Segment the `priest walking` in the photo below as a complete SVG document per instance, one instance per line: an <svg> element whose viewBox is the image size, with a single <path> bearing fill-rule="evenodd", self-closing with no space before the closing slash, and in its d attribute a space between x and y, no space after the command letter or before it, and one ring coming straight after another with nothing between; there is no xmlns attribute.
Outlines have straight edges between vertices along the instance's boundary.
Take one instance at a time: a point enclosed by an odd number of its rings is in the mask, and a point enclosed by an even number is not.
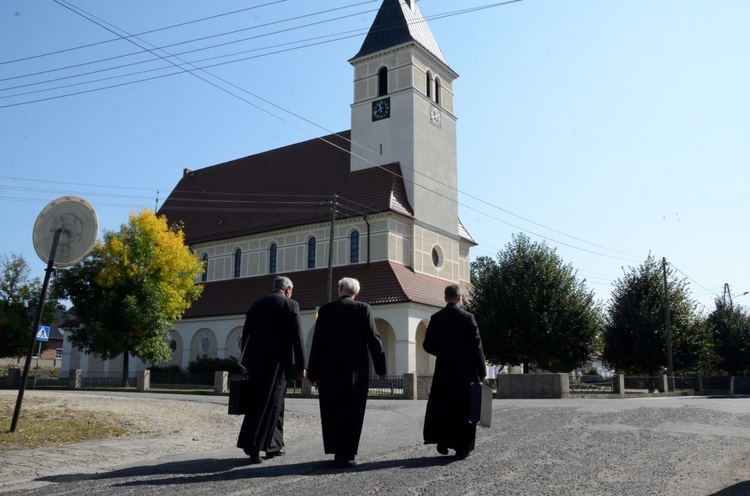
<svg viewBox="0 0 750 496"><path fill-rule="evenodd" d="M284 402L287 380L294 372L292 368L292 355L298 372L305 377L305 363L302 346L299 304L291 298L293 288L292 281L286 277L279 276L274 280L272 293L254 302L247 313L242 335L243 351L240 362L250 382L249 409L246 413L239 435L237 444L250 458L250 463L261 463L260 451L266 451L266 458L284 455L283 426Z"/></svg>
<svg viewBox="0 0 750 496"><path fill-rule="evenodd" d="M382 343L376 328L369 304L354 300L360 290L359 282L352 278L343 278L339 283L339 298L320 307L315 328L307 374L308 379L318 387L324 450L326 454L334 454L334 464L340 468L354 467L363 425L369 384L369 368L368 349L376 372L382 380L386 373L386 361Z"/></svg>
<svg viewBox="0 0 750 496"><path fill-rule="evenodd" d="M455 457L461 459L466 458L474 448L475 443L476 425L470 422L471 382L485 381L486 368L481 339L474 315L460 308L462 298L460 286L451 283L444 291L446 306L431 317L425 336L423 347L426 352L436 356L435 369L427 406L423 433L425 444L437 444L437 451L445 456L450 448L455 450Z"/></svg>

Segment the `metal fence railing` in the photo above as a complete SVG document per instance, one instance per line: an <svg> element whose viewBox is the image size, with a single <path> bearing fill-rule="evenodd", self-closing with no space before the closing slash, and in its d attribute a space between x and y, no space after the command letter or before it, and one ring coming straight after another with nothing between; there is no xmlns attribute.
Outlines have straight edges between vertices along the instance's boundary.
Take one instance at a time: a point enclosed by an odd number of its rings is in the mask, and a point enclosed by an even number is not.
<svg viewBox="0 0 750 496"><path fill-rule="evenodd" d="M612 378L603 378L597 375L593 375L575 376L571 375L569 379L570 389L572 393L613 393L613 382Z"/></svg>

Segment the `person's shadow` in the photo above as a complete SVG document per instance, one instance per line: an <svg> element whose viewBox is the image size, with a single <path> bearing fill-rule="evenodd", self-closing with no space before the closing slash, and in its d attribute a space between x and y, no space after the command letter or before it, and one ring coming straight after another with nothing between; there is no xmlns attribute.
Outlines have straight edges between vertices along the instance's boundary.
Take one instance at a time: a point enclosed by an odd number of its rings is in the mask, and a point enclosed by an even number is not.
<svg viewBox="0 0 750 496"><path fill-rule="evenodd" d="M312 475L322 473L364 472L398 468L403 469L416 469L434 466L444 466L456 461L455 457L443 456L414 458L359 463L351 468L344 469L335 466L331 460L287 464L265 463L252 466L246 458L216 459L201 459L131 467L97 474L67 474L41 477L35 480L53 483L66 483L89 480L106 479L124 479L128 481L114 484L115 487L158 486L162 485L189 484L239 480L251 478L281 477L292 475Z"/></svg>
<svg viewBox="0 0 750 496"><path fill-rule="evenodd" d="M744 481L728 487L712 494L711 496L750 496L750 481Z"/></svg>

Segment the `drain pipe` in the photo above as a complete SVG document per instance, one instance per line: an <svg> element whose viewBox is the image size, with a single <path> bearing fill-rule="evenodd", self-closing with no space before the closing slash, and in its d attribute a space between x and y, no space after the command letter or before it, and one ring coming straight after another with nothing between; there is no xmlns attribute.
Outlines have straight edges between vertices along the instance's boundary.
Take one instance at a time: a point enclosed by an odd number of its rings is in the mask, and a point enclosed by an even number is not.
<svg viewBox="0 0 750 496"><path fill-rule="evenodd" d="M366 266L370 266L370 224L367 218L367 215L363 215L363 219L365 222L367 226L367 259Z"/></svg>

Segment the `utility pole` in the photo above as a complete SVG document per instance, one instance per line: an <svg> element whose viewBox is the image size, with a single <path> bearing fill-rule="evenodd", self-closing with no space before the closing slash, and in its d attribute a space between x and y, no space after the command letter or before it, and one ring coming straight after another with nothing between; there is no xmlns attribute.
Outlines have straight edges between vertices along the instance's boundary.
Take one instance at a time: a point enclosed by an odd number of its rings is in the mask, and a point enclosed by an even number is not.
<svg viewBox="0 0 750 496"><path fill-rule="evenodd" d="M330 203L331 205L331 217L330 234L329 245L328 268L328 302L332 301L333 297L333 250L335 234L335 225L338 201L337 200L338 196L335 193Z"/></svg>
<svg viewBox="0 0 750 496"><path fill-rule="evenodd" d="M728 297L730 306L733 304L730 290L729 285L730 284L726 283L725 282L724 287L723 301L726 305L727 296Z"/></svg>
<svg viewBox="0 0 750 496"><path fill-rule="evenodd" d="M674 389L674 385L673 362L671 340L671 332L670 309L667 279L667 262L665 257L663 257L663 276L664 282L665 304L666 330L667 358L667 364L669 383L672 391Z"/></svg>

